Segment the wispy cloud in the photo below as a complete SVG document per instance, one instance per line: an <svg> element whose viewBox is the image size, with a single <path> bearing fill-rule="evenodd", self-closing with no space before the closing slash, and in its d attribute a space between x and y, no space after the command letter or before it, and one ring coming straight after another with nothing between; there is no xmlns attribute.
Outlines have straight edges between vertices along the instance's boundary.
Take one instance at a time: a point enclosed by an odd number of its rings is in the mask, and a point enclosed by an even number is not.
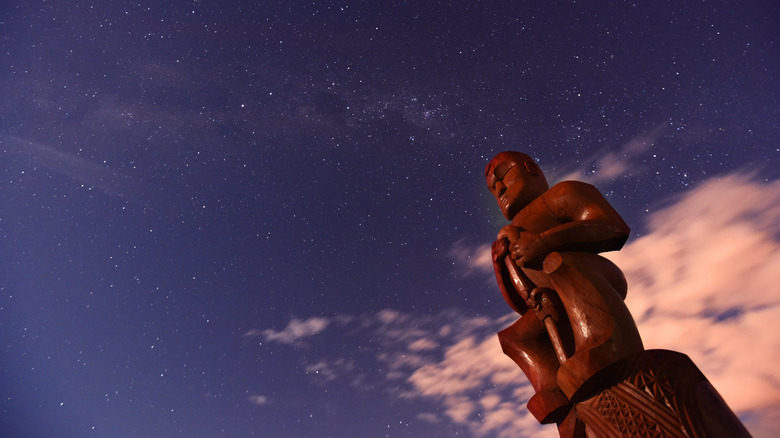
<svg viewBox="0 0 780 438"><path fill-rule="evenodd" d="M30 171L41 167L65 176L91 189L93 187L111 196L117 197L142 207L147 206L147 201L144 197L141 183L104 164L100 164L77 155L63 151L51 146L9 135L0 134L0 143L9 154L13 160L18 161Z"/></svg>
<svg viewBox="0 0 780 438"><path fill-rule="evenodd" d="M255 394L257 395L252 395L248 397L248 401L253 404L260 406L266 405L270 402L269 398L267 396L263 395Z"/></svg>
<svg viewBox="0 0 780 438"><path fill-rule="evenodd" d="M619 147L617 151L599 154L581 163L578 168L563 172L559 175L551 175L551 181L578 180L596 184L611 181L637 168L641 156L651 148L659 139L663 135L667 125L661 124L647 132L636 136Z"/></svg>
<svg viewBox="0 0 780 438"><path fill-rule="evenodd" d="M314 363L307 364L304 368L307 373L312 373L317 375L321 378L321 382L329 382L339 377L352 372L355 368L354 361L341 358L339 358L334 360L320 360Z"/></svg>
<svg viewBox="0 0 780 438"><path fill-rule="evenodd" d="M428 363L418 368L406 380L412 386L403 396L411 398L420 398L441 404L447 420L466 427L475 436L513 437L518 436L558 436L555 428L542 428L525 408L525 403L534 394L532 389L516 365L501 352L495 331L485 335L471 335L456 341L445 349L443 359Z"/></svg>
<svg viewBox="0 0 780 438"><path fill-rule="evenodd" d="M469 244L466 239L460 239L449 249L448 254L459 267L458 271L464 275L468 275L476 273L492 273L493 269L490 244L481 244L477 245Z"/></svg>
<svg viewBox="0 0 780 438"><path fill-rule="evenodd" d="M318 334L326 328L327 328L331 321L330 319L321 317L314 317L304 320L294 319L289 322L286 328L280 331L276 331L272 329L266 329L262 331L255 329L248 332L243 336L262 336L268 342L277 342L285 344L294 344L303 338Z"/></svg>

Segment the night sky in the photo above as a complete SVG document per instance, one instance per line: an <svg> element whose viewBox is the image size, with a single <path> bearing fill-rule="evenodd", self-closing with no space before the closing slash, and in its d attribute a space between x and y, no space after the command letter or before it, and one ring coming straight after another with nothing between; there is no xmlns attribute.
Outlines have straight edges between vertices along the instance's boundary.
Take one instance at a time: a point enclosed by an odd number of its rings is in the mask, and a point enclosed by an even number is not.
<svg viewBox="0 0 780 438"><path fill-rule="evenodd" d="M556 436L554 427L539 427L524 407L533 390L511 360L501 354L495 333L516 319L498 291L489 262L489 245L505 222L483 179L484 164L499 151L516 150L533 155L552 183L574 178L595 184L633 229L622 252L607 255L622 267L629 281L628 302L647 347L675 349L690 355L757 438L780 432L780 173L778 2L660 1L631 2L193 1L30 1L0 5L0 435L6 437L483 437Z"/></svg>

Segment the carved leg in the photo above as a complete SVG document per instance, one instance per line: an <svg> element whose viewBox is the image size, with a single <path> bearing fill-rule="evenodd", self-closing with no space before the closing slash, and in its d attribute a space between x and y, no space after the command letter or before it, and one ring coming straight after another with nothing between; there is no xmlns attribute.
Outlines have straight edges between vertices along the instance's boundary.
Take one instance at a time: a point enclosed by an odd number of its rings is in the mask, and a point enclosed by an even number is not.
<svg viewBox="0 0 780 438"><path fill-rule="evenodd" d="M551 288L557 292L570 322L574 344L574 353L559 369L557 382L568 398L576 402L580 401L595 389L589 381L598 371L623 358L643 350L642 342L633 320L623 301L623 290L616 290L621 284L622 275L612 263L597 255L586 253L552 253L545 259L543 272L524 268L525 272L537 286Z"/></svg>

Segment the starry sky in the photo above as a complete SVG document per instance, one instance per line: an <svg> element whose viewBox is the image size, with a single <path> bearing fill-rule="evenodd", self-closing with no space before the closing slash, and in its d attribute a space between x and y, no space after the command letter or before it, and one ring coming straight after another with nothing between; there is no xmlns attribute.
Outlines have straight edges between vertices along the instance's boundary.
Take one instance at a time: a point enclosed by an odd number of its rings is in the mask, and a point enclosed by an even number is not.
<svg viewBox="0 0 780 438"><path fill-rule="evenodd" d="M610 254L629 280L628 302L647 347L675 349L691 356L755 436L776 436L780 423L780 303L780 199L777 2L567 1L181 1L167 0L123 2L29 0L0 5L0 355L0 433L14 437L477 437L556 436L554 428L540 427L524 408L532 390L512 361L502 355L494 333L517 319L501 298L489 262L489 245L505 222L483 179L484 164L499 151L516 150L532 154L552 183L574 178L595 184L633 229L624 250Z"/></svg>

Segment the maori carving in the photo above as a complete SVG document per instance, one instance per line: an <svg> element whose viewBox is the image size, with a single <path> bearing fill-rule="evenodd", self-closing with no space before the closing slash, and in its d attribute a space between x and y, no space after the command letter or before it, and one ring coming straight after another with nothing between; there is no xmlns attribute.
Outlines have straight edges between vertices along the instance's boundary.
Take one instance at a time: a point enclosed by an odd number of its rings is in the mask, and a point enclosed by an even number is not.
<svg viewBox="0 0 780 438"><path fill-rule="evenodd" d="M624 303L628 287L620 269L597 253L620 249L629 237L629 227L594 186L582 182L566 181L549 188L545 176L530 156L517 152L502 152L490 161L485 170L486 181L503 214L511 222L501 229L492 247L493 264L499 288L507 304L521 316L516 322L497 334L503 350L522 369L536 392L526 406L539 422L557 425L561 437L749 437L748 432L691 360L683 354L664 350L645 350L633 318Z"/></svg>

